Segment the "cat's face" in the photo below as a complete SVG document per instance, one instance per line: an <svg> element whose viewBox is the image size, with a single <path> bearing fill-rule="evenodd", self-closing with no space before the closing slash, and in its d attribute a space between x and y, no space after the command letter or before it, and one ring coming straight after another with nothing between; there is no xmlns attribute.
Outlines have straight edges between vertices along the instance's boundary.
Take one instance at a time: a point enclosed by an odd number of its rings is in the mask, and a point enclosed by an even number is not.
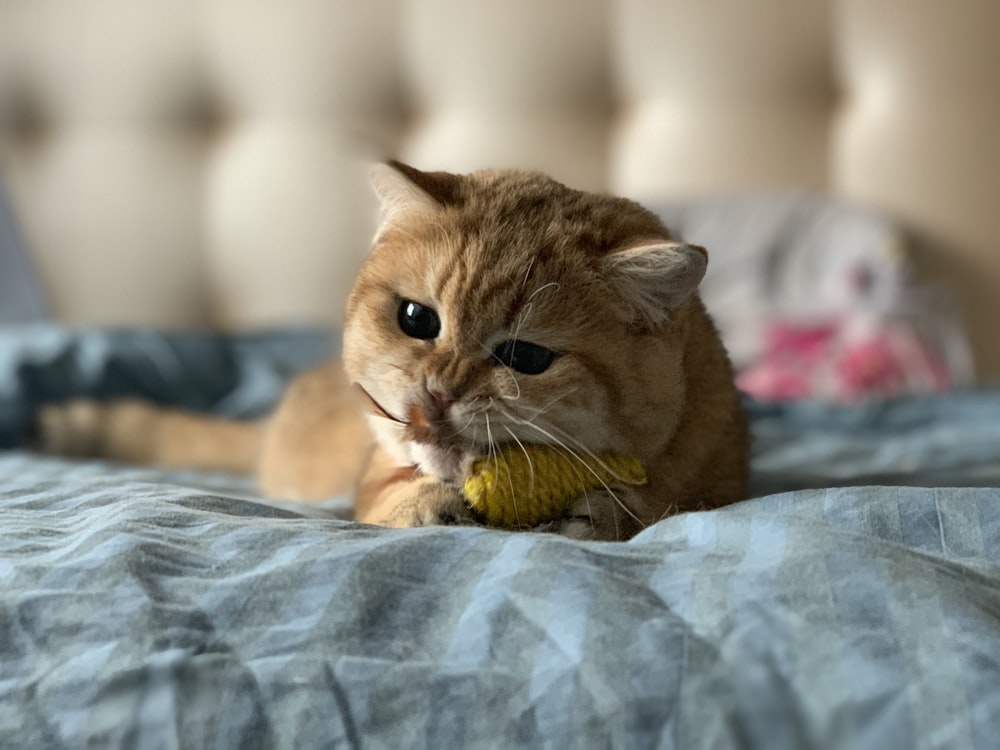
<svg viewBox="0 0 1000 750"><path fill-rule="evenodd" d="M387 216L349 300L344 345L345 369L385 414L371 419L378 438L399 462L445 479L458 479L474 457L488 455L499 445L515 442L559 444L578 454L610 449L642 455L646 446L668 440L683 391L678 348L671 345L672 310L684 305L704 272L704 252L672 241L656 218L631 202L572 191L540 175L514 172L479 173L465 177L421 173L402 165L382 165L373 177Z"/></svg>

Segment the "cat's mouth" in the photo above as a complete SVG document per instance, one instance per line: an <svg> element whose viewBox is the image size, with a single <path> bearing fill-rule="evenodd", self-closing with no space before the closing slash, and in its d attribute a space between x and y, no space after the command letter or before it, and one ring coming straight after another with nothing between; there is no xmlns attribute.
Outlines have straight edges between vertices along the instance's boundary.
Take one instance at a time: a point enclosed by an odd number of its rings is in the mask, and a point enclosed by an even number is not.
<svg viewBox="0 0 1000 750"><path fill-rule="evenodd" d="M465 451L455 446L442 446L432 443L420 443L412 442L410 446L410 456L423 474L433 476L448 482L459 482L466 476L468 467L472 460Z"/></svg>
<svg viewBox="0 0 1000 750"><path fill-rule="evenodd" d="M404 425L409 424L404 420L396 417L391 414L359 383L354 383L354 386L366 397L371 404L376 415L382 417L398 424Z"/></svg>
<svg viewBox="0 0 1000 750"><path fill-rule="evenodd" d="M411 444L410 453L424 472L449 481L456 481L463 473L468 461L468 445L461 439L448 418L430 419L419 404L415 403L410 406L408 414L409 419L404 434L404 440Z"/></svg>
<svg viewBox="0 0 1000 750"><path fill-rule="evenodd" d="M424 409L416 402L409 407L406 419L396 417L388 411L360 384L355 384L371 404L375 414L405 428L403 434L403 441L409 445L409 452L413 460L423 473L433 475L448 481L456 481L462 477L471 460L469 446L461 439L448 419L429 419Z"/></svg>

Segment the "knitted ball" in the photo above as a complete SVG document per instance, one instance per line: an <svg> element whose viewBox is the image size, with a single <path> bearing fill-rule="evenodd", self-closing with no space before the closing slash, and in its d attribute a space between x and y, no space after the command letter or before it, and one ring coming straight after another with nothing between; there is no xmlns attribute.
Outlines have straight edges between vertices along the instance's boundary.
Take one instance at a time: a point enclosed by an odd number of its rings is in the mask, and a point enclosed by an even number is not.
<svg viewBox="0 0 1000 750"><path fill-rule="evenodd" d="M638 459L611 452L603 452L593 457L582 454L575 456L558 447L535 444L524 445L510 444L499 450L495 456L478 458L464 484L464 494L469 504L489 525L510 528L531 527L561 518L572 502L587 491L626 485L643 485L647 480L645 469Z"/></svg>

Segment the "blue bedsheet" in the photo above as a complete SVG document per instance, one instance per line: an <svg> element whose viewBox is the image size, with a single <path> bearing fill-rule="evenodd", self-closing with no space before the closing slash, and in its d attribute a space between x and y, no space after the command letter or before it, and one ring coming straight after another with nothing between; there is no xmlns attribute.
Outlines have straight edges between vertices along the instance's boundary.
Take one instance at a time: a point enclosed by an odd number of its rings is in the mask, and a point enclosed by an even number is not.
<svg viewBox="0 0 1000 750"><path fill-rule="evenodd" d="M842 747L846 748L995 747L1000 718L1000 489L877 486L869 477L915 485L938 477L1000 487L1000 393L983 391L847 409L750 405L755 436L755 485L759 491L850 482L852 465L867 486L787 491L722 509L666 519L627 543L579 543L552 536L466 528L380 530L346 522L347 498L312 507L264 503L246 478L58 460L12 450L0 455L0 746L21 747L562 747ZM80 365L90 334L51 333L61 344L9 344L0 356L0 415L0 427L12 436L25 417L14 401L28 383L33 399L60 397L60 383L73 382L73 396L99 386L109 371L98 355ZM231 381L204 397L207 408L232 407L231 393L253 393L245 408L265 408L268 387L249 389L241 372L272 372L275 386L286 373L276 362L307 364L320 339L280 337L210 343L234 351ZM109 370L131 383L145 367L127 333L102 352L128 364ZM182 357L169 385L194 399ZM80 377L64 381L56 373L67 366Z"/></svg>

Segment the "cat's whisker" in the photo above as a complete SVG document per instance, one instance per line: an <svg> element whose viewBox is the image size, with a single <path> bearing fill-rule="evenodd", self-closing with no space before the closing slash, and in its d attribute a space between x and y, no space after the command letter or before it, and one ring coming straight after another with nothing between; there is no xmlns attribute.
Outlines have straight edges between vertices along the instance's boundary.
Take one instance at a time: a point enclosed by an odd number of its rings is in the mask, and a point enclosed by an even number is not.
<svg viewBox="0 0 1000 750"><path fill-rule="evenodd" d="M488 403L479 413L487 414L491 411L495 403L494 397L488 397Z"/></svg>
<svg viewBox="0 0 1000 750"><path fill-rule="evenodd" d="M521 287L522 291L527 283L534 263L537 256L532 256L529 260L522 282Z"/></svg>
<svg viewBox="0 0 1000 750"><path fill-rule="evenodd" d="M491 352L490 357L496 361L499 366L501 366L511 379L516 390L516 395L509 400L516 401L520 399L521 395L520 385L512 369L505 364L496 354Z"/></svg>
<svg viewBox="0 0 1000 750"><path fill-rule="evenodd" d="M481 400L481 396L476 396L465 404L465 408L468 409L468 418L463 427L457 430L457 434L462 434L473 422L478 415L483 411L481 409L477 410L473 407Z"/></svg>
<svg viewBox="0 0 1000 750"><path fill-rule="evenodd" d="M594 471L595 470L564 442L554 435L533 424L528 425L539 431L554 442L556 446L566 451L589 471L603 486L609 495L619 507L643 528L647 526L621 499L599 475ZM568 434L564 434L565 438L576 444L585 453L606 471L614 477L623 481L627 481L620 477L597 456L578 441ZM585 496L588 506L588 512L592 515L592 510L590 506L589 497ZM618 533L618 520L615 516L616 534ZM551 429L559 430L550 424Z"/></svg>
<svg viewBox="0 0 1000 750"><path fill-rule="evenodd" d="M591 450L577 438L567 431L560 428L550 422L545 422L547 428L555 433L560 437L570 442L607 472L614 478L620 481L627 482L627 480L616 472L597 454Z"/></svg>
<svg viewBox="0 0 1000 750"><path fill-rule="evenodd" d="M490 403L483 404L475 408L471 408L477 403L481 401L481 398L477 397L474 401L469 403L469 414L475 417L483 414L492 408L493 399L490 397Z"/></svg>
<svg viewBox="0 0 1000 750"><path fill-rule="evenodd" d="M567 464L580 480L582 484L586 484L584 477L576 463L581 462L578 457L576 462L572 461L569 456L559 451L558 454ZM522 443L513 432L510 428L505 426L505 428L511 436L525 452L525 454L528 459L529 466L532 470L532 485L534 480L533 466L530 458ZM592 516L593 512L590 503L589 495L585 487L584 492L584 496L588 509L588 514L591 518L591 523L593 528L593 523Z"/></svg>
<svg viewBox="0 0 1000 750"><path fill-rule="evenodd" d="M525 423L551 440L554 445L566 451L572 456L598 480L612 499L634 520L644 528L648 525L635 515L602 478L584 459L555 435L534 423ZM614 472L582 445L580 447L615 478L626 481ZM508 415L511 419L514 415ZM572 441L579 444L577 440Z"/></svg>
<svg viewBox="0 0 1000 750"><path fill-rule="evenodd" d="M570 389L548 401L540 407L534 409L531 415L523 418L530 422L546 412L559 401L578 390L578 386Z"/></svg>
<svg viewBox="0 0 1000 750"><path fill-rule="evenodd" d="M492 355L508 375L513 383L516 390L516 394L510 401L519 401L521 397L521 393L520 384L512 368L510 367L494 354ZM514 339L516 339L516 333L515 331Z"/></svg>
<svg viewBox="0 0 1000 750"><path fill-rule="evenodd" d="M592 468L566 445L560 442L556 445L567 453L558 453L580 479L581 485L585 483L578 464L582 464L603 485L605 490L611 498L619 507L631 516L641 525L642 523L601 477L597 476ZM584 486L583 495L583 500L587 505L587 519L590 523L590 530L597 534L597 526L594 522L594 508L590 502L590 494ZM612 516L615 521L615 536L619 536L618 521L618 514L613 512Z"/></svg>
<svg viewBox="0 0 1000 750"><path fill-rule="evenodd" d="M584 493L584 498L587 508L588 515L588 519L590 523L592 531L596 534L597 533L596 526L593 519L593 510L590 501L589 494L585 488Z"/></svg>
<svg viewBox="0 0 1000 750"><path fill-rule="evenodd" d="M553 281L543 285L537 289L530 295L527 301L528 302L541 292L548 288L553 287L557 289L561 288L561 283Z"/></svg>
<svg viewBox="0 0 1000 750"><path fill-rule="evenodd" d="M521 441L508 426L504 426L504 428L521 449L525 456L528 464L530 480L529 481L529 485L528 496L532 495L534 491L534 483L535 479L533 463L530 455Z"/></svg>
<svg viewBox="0 0 1000 750"><path fill-rule="evenodd" d="M528 298L518 316L518 323L513 337L516 341L518 337L521 329L528 318L533 308L532 299L541 292L549 288L554 288L557 290L561 288L560 282L549 282L536 289ZM527 272L524 280L527 281ZM530 263L528 270L530 273ZM532 257L532 262L535 260Z"/></svg>
<svg viewBox="0 0 1000 750"><path fill-rule="evenodd" d="M520 400L521 396L521 391L519 382L516 376L511 368L504 364L503 366L506 372L508 373L512 380L516 389L516 394L512 400L512 401L516 401Z"/></svg>
<svg viewBox="0 0 1000 750"><path fill-rule="evenodd" d="M532 299L541 292L549 288L553 287L558 290L561 286L559 282L549 282L536 289L528 298L525 303L518 316L518 322L513 337L515 340L519 338L520 331L527 320L533 308ZM522 284L522 290L527 280L528 276L535 258L533 256L525 274L524 281Z"/></svg>
<svg viewBox="0 0 1000 750"><path fill-rule="evenodd" d="M588 449L581 442L565 431L561 430L554 425L549 424L549 427L579 447L582 451L586 453L594 460L605 470L609 473L627 484L631 483L619 476L608 467L601 459ZM613 498L621 508L643 528L649 526L636 516L617 495L611 493ZM617 514L614 515L616 538L620 538L620 530Z"/></svg>
<svg viewBox="0 0 1000 750"><path fill-rule="evenodd" d="M509 463L505 455L503 456L506 472L511 493L511 498L512 508L514 512L516 526L521 529L521 524L517 504L517 495L513 484L513 480L511 475ZM498 449L498 455L500 452Z"/></svg>
<svg viewBox="0 0 1000 750"><path fill-rule="evenodd" d="M549 422L547 424L548 428L566 440L574 444L580 451L584 453L612 477L627 484L631 483L627 479L616 472L599 456L588 448L579 440L566 431L559 428ZM513 414L507 413L506 416L528 426L540 429L532 420L525 420L519 419Z"/></svg>
<svg viewBox="0 0 1000 750"><path fill-rule="evenodd" d="M528 301L518 315L518 323L516 327L512 339L517 340L524 323L527 319L532 309L532 303Z"/></svg>
<svg viewBox="0 0 1000 750"><path fill-rule="evenodd" d="M490 397L490 403L484 404L476 408L472 408L476 403L482 401L481 397L477 397L467 404L468 410L468 418L463 426L457 430L457 434L463 434L471 425L475 427L474 435L478 430L478 419L481 415L485 415L492 407L493 399ZM472 439L472 444L476 444L476 440Z"/></svg>
<svg viewBox="0 0 1000 750"><path fill-rule="evenodd" d="M661 521L679 512L679 509L677 505L672 503L666 507L664 511L659 517L656 521Z"/></svg>
<svg viewBox="0 0 1000 750"><path fill-rule="evenodd" d="M488 459L493 458L495 470L499 474L499 469L498 460L490 424L489 413L485 415L488 446Z"/></svg>
<svg viewBox="0 0 1000 750"><path fill-rule="evenodd" d="M474 412L469 415L464 425L460 428L456 430L456 433L460 435L464 433L467 428L472 425L477 415L478 414Z"/></svg>
<svg viewBox="0 0 1000 750"><path fill-rule="evenodd" d="M486 414L486 425L488 437L489 449L494 462L495 472L499 476L499 469L500 451L493 438L489 418L489 414ZM519 514L517 508L517 501L512 479L509 468L509 464L504 456L505 468L511 492L512 507L514 512L516 525L520 528Z"/></svg>
<svg viewBox="0 0 1000 750"><path fill-rule="evenodd" d="M507 372L514 384L516 391L516 396L511 400L515 401L520 399L521 395L520 385L512 369L505 364L496 354L495 352L487 347L484 342L479 339L475 339L481 348L483 352L487 353L488 357L493 359Z"/></svg>

